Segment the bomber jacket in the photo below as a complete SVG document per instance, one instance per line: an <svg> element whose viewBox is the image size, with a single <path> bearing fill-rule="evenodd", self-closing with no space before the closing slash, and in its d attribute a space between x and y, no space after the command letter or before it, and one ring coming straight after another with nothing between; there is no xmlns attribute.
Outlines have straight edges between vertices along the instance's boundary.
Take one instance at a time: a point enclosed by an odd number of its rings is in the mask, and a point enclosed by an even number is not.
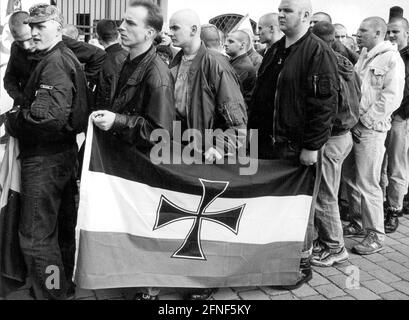
<svg viewBox="0 0 409 320"><path fill-rule="evenodd" d="M112 107L111 111L116 113L114 125L110 132L123 142L139 149L149 150L154 144L151 140L151 133L156 129L163 129L172 134L173 122L175 119L174 86L173 78L168 67L157 54L155 48L151 47L137 67L123 88L119 88L119 93L115 97L118 81L114 82L111 91ZM116 78L119 80L119 74Z"/></svg>
<svg viewBox="0 0 409 320"><path fill-rule="evenodd" d="M270 110L272 101L263 101L262 96L259 91L260 84L269 65L273 62L279 46L285 46L286 37L284 37L272 46L268 51L259 70L257 83L254 91L251 109L250 129L259 129L262 134L268 132L273 144L280 140L286 140L291 142L299 148L314 151L321 149L329 139L332 127L332 122L338 107L338 96L339 84L337 60L331 48L315 35L308 31L302 38L292 45L290 54L285 61L277 82L277 87L270 90L275 90L274 110Z"/></svg>
<svg viewBox="0 0 409 320"><path fill-rule="evenodd" d="M110 109L111 96L113 96L114 92L111 92L112 84L118 81L118 76L120 72L124 62L128 56L128 52L122 48L119 43L113 45L106 48L106 58L99 73L96 94L96 100L94 108L96 110L106 110Z"/></svg>
<svg viewBox="0 0 409 320"><path fill-rule="evenodd" d="M248 106L250 102L252 95L256 80L256 74L257 72L250 59L247 54L243 54L229 61L236 72L240 82L242 89L243 96Z"/></svg>
<svg viewBox="0 0 409 320"><path fill-rule="evenodd" d="M79 62L73 53L61 41L49 51L44 54L34 70L24 89L24 94L27 98L26 103L19 108L13 110L7 114L6 126L10 134L19 140L22 157L54 154L65 151L74 146L76 142L76 133L73 127L73 119L77 116L72 114L79 105L85 109L87 105L86 78Z"/></svg>
<svg viewBox="0 0 409 320"><path fill-rule="evenodd" d="M405 120L409 119L409 45L401 50L400 49L400 53L405 65L405 71L406 75L405 80L405 84L404 95L403 100L401 106L395 113L395 115L399 115L400 116Z"/></svg>
<svg viewBox="0 0 409 320"><path fill-rule="evenodd" d="M25 104L24 89L33 71L38 63L42 58L42 53L29 53L18 46L16 42L14 42L11 47L11 53L4 79L4 86L10 97L14 99L14 105L21 105ZM80 63L85 65L84 71L92 87L97 82L100 69L105 59L106 53L102 50L92 45L74 40L63 35L63 41L67 47L73 51Z"/></svg>
<svg viewBox="0 0 409 320"><path fill-rule="evenodd" d="M187 129L197 129L204 137L206 129L219 129L223 130L232 129L236 132L241 129L246 129L247 125L247 116L246 105L240 89L240 84L237 75L225 57L219 53L208 49L202 43L198 52L191 65L188 75L189 90L191 99L188 107L186 123ZM224 150L217 150L225 155L235 153L238 148L230 140ZM183 50L176 55L170 66L171 69L180 65L183 54ZM225 141L225 135L221 134L216 137L217 142L222 140Z"/></svg>
<svg viewBox="0 0 409 320"><path fill-rule="evenodd" d="M402 102L405 83L405 66L396 46L387 40L375 46L369 53L365 47L362 52L358 62L355 68L362 81L362 97L360 107L360 122L369 129L382 132L388 132L391 128L391 116L400 106Z"/></svg>

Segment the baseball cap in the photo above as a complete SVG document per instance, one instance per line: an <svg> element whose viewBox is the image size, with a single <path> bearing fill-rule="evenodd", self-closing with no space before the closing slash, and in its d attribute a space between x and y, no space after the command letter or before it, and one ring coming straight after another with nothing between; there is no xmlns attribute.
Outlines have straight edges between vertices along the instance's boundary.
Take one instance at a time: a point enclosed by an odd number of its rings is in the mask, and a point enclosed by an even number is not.
<svg viewBox="0 0 409 320"><path fill-rule="evenodd" d="M27 24L33 24L40 23L53 20L61 24L62 26L63 22L63 17L59 10L56 6L47 4L36 4L29 9L29 18L24 22Z"/></svg>

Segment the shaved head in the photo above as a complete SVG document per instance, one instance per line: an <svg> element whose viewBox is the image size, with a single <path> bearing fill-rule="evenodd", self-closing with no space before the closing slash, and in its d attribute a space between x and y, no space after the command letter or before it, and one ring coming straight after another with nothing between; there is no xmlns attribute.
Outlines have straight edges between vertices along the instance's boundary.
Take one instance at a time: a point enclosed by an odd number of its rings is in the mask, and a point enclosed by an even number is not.
<svg viewBox="0 0 409 320"><path fill-rule="evenodd" d="M199 29L201 25L199 16L196 12L190 9L185 9L183 10L177 11L170 19L171 21L176 20L182 23L186 26L192 27L193 26L197 26Z"/></svg>
<svg viewBox="0 0 409 320"><path fill-rule="evenodd" d="M396 17L398 18L394 18L388 23L391 24L398 24L403 28L406 30L409 30L409 23L407 19L405 18L400 18Z"/></svg>
<svg viewBox="0 0 409 320"><path fill-rule="evenodd" d="M250 45L251 39L248 33L242 30L238 30L230 33L229 36L233 37L239 41L245 43L246 47L247 47Z"/></svg>
<svg viewBox="0 0 409 320"><path fill-rule="evenodd" d="M312 12L312 5L310 0L281 0L278 10L279 10L279 23L281 31L286 35L286 40L288 44L289 39L296 38L302 34L303 35L308 31L310 23Z"/></svg>
<svg viewBox="0 0 409 320"><path fill-rule="evenodd" d="M278 13L269 13L262 16L259 21L259 24L271 26L279 26L278 17Z"/></svg>
<svg viewBox="0 0 409 320"><path fill-rule="evenodd" d="M196 48L192 51L196 51L200 46L201 38L201 26L199 17L196 12L190 9L186 9L175 12L170 19L169 26L169 35L171 38L174 46L179 47L183 49L185 53L190 51L192 47Z"/></svg>
<svg viewBox="0 0 409 320"><path fill-rule="evenodd" d="M363 22L368 23L368 24L374 31L378 31L380 32L380 36L384 38L387 32L387 25L384 19L383 18L374 16L374 17L365 18Z"/></svg>
<svg viewBox="0 0 409 320"><path fill-rule="evenodd" d="M241 55L245 54L248 50L251 41L250 37L246 32L242 30L237 30L239 31L234 31L230 33L227 37L225 46L226 52L230 57L234 58Z"/></svg>
<svg viewBox="0 0 409 320"><path fill-rule="evenodd" d="M400 50L404 48L408 45L409 31L409 25L408 21L404 18L393 18L389 23L387 27L387 40L388 40L398 45L398 49Z"/></svg>
<svg viewBox="0 0 409 320"><path fill-rule="evenodd" d="M338 24L333 24L333 25L335 29L336 30L346 30L346 27L344 25L340 24L336 23Z"/></svg>
<svg viewBox="0 0 409 320"><path fill-rule="evenodd" d="M26 24L23 22L29 18L29 14L27 12L23 11L17 11L19 12L15 12L10 16L9 21L9 27L12 34L14 38L16 34L29 31L31 32L30 27Z"/></svg>
<svg viewBox="0 0 409 320"><path fill-rule="evenodd" d="M219 31L215 25L210 24L206 24L201 26L201 36L200 34L201 39L205 44L206 48L220 50L221 40Z"/></svg>
<svg viewBox="0 0 409 320"><path fill-rule="evenodd" d="M301 9L310 13L311 15L313 10L312 8L312 4L311 0L298 0L300 1L296 1L298 2Z"/></svg>
<svg viewBox="0 0 409 320"><path fill-rule="evenodd" d="M63 34L75 40L78 40L79 36L79 31L74 25L70 24L66 24L63 28L62 30Z"/></svg>

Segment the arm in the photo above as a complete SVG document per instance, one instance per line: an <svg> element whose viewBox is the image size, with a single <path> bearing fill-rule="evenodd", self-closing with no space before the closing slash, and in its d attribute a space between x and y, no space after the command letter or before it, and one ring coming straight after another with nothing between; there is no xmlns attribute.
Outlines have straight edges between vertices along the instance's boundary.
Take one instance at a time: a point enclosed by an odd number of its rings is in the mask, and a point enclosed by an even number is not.
<svg viewBox="0 0 409 320"><path fill-rule="evenodd" d="M68 37L63 36L63 40L66 46L73 51L79 61L83 64L85 64L85 73L89 82L93 85L97 83L99 72L103 63L104 63L106 55L105 51L100 49L97 47L83 42L77 41Z"/></svg>
<svg viewBox="0 0 409 320"><path fill-rule="evenodd" d="M11 49L11 53L9 61L7 67L4 79L4 87L12 99L14 99L14 105L25 105L26 99L23 90L25 89L21 88L20 80L21 70L17 60L18 55L20 54L15 44L13 44Z"/></svg>
<svg viewBox="0 0 409 320"><path fill-rule="evenodd" d="M225 130L230 129L225 133L217 135L216 140L216 145L225 145L225 150L217 150L221 155L232 154L236 153L237 149L243 147L240 143L236 145L237 136L239 131L247 129L247 122L248 120L245 101L241 92L239 83L236 75L233 69L232 70L227 64L224 69L220 70L215 82L217 92L216 99L216 104L217 112L224 121L225 123L224 128L216 128Z"/></svg>
<svg viewBox="0 0 409 320"><path fill-rule="evenodd" d="M21 108L8 114L8 129L17 137L22 134L46 140L59 132L67 125L71 109L74 89L74 84L64 69L60 61L50 61L45 63L39 81L39 88L33 102L29 108Z"/></svg>
<svg viewBox="0 0 409 320"><path fill-rule="evenodd" d="M371 129L375 128L378 123L385 120L388 115L390 115L400 107L403 97L405 82L405 68L402 59L397 55L391 59L388 71L378 69L369 71L371 72L371 85L382 85L381 91L377 98L366 113L362 115L360 120L367 128ZM382 84L382 78L384 79Z"/></svg>
<svg viewBox="0 0 409 320"><path fill-rule="evenodd" d="M332 126L333 118L336 114L338 107L338 94L339 86L337 60L333 53L320 47L312 56L312 59L309 64L310 67L307 76L305 122L302 149L309 151L317 151L321 149L329 139Z"/></svg>
<svg viewBox="0 0 409 320"><path fill-rule="evenodd" d="M101 129L110 132L129 144L134 145L138 148L150 148L154 143L150 140L151 134L155 129L162 129L167 130L170 134L172 131L173 121L175 117L173 90L173 85L161 85L156 87L148 86L145 91L147 96L145 109L143 114L134 115L113 113L108 111L100 111L94 112L92 116L95 125ZM103 117L98 117L100 115Z"/></svg>

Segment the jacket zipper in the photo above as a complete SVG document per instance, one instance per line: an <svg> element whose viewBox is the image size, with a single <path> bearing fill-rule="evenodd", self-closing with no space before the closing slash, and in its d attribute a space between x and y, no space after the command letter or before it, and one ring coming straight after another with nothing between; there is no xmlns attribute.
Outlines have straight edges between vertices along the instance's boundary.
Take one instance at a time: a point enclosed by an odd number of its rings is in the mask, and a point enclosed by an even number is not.
<svg viewBox="0 0 409 320"><path fill-rule="evenodd" d="M274 103L273 118L273 131L272 142L274 148L276 141L276 124L277 110L279 103L278 95L279 93L279 86L281 78L282 72L282 70L279 74L277 81L277 85L275 95Z"/></svg>

